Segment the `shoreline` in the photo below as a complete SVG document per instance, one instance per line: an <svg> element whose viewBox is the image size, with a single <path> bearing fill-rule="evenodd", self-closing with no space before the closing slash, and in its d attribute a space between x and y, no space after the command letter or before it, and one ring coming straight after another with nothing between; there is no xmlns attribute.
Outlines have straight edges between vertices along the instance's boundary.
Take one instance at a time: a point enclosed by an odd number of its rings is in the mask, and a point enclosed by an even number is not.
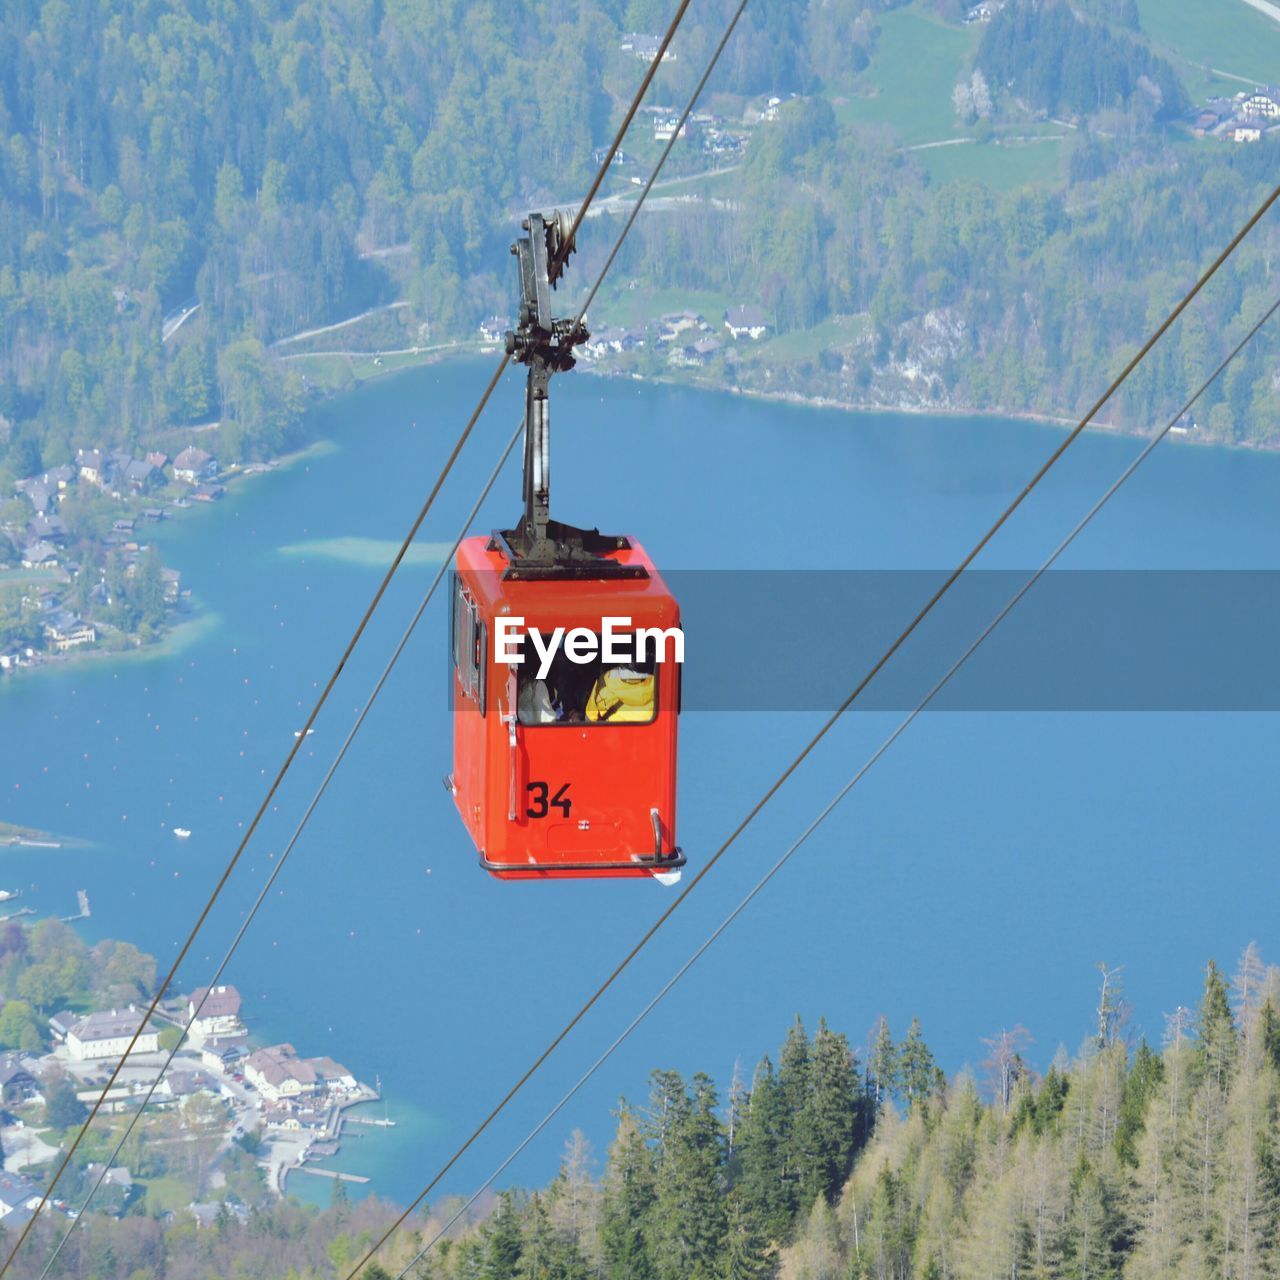
<svg viewBox="0 0 1280 1280"><path fill-rule="evenodd" d="M1030 423L1070 429L1078 424L1079 418L1034 411L957 406L916 405L844 400L833 397L734 385L723 385L696 377L675 377L660 373L638 373L580 360L574 368L584 374L605 380L617 379L655 385L694 389L714 394L726 394L807 408L832 410L854 414L889 414L913 417L968 418ZM320 392L312 403L323 404L360 389L363 385L418 369L500 352L500 345L486 342L467 344L461 341L435 349L418 362L377 369L357 379L354 385ZM1280 453L1280 443L1228 441L1208 437L1202 429L1185 430L1172 433L1169 443L1264 454ZM1124 424L1093 419L1085 430L1138 440L1149 440L1152 433ZM371 359L373 352L325 353Z"/></svg>

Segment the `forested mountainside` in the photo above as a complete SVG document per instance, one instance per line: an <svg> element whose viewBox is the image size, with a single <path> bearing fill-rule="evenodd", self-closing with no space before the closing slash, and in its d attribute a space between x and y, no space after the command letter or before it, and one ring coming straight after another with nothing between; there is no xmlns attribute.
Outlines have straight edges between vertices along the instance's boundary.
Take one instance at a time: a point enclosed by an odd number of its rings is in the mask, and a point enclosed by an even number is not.
<svg viewBox="0 0 1280 1280"><path fill-rule="evenodd" d="M861 1059L845 1036L821 1023L811 1037L797 1019L777 1055L720 1087L707 1075L655 1070L646 1101L618 1104L615 1136L600 1167L580 1133L569 1138L560 1175L541 1191L505 1190L409 1270L417 1280L988 1280L993 1277L1198 1280L1272 1276L1280 1266L1280 974L1249 946L1230 981L1210 962L1198 1005L1171 1013L1162 1049L1129 1041L1116 971L1107 971L1091 1029L1074 1058L1061 1048L1043 1076L1029 1066L1030 1036L1020 1025L985 1038L979 1073L942 1074L916 1022L899 1041L881 1018ZM93 1217L52 1274L111 1280L176 1280L225 1274L260 1280L342 1280L394 1214L376 1201L350 1206L337 1183L334 1207L318 1215L291 1204L207 1205L202 1228L185 1212L149 1218L142 1199L121 1220ZM453 1213L447 1201L410 1223L363 1273L368 1280L397 1275ZM51 1226L43 1224L15 1275L38 1275Z"/></svg>
<svg viewBox="0 0 1280 1280"><path fill-rule="evenodd" d="M662 31L671 7L655 0L577 0L552 12L529 3L314 0L10 0L0 12L0 472L10 481L69 460L80 446L140 448L175 426L221 421L220 435L203 439L223 461L278 452L297 425L307 388L306 362L278 360L272 342L388 302L405 301L383 346L417 347L473 335L481 317L510 314L509 241L521 211L536 203L577 199L643 71L644 34ZM894 106L902 52L884 35L905 10L891 0L752 0L717 76L706 119L675 149L673 175L715 171L714 185L645 215L591 321L596 328L618 322L620 297L688 295L695 307L760 306L780 343L768 362L732 347L706 356L709 381L876 403L1071 414L1090 398L1254 206L1275 175L1276 143L1193 139L1185 124L1187 72L1150 51L1132 4L1067 6L1055 0L1008 0L985 27L964 26L960 0L916 0L910 41L969 41L959 82L927 83ZM1112 416L1140 430L1167 409L1265 303L1277 239L1267 224L1121 399ZM1049 128L1058 170L1035 181L989 184L931 169L933 152L904 148L893 114L923 113L975 163ZM1204 403L1200 425L1219 439L1266 441L1276 432L1271 346L1261 340ZM690 89L731 6L719 0L692 8L648 100L673 112ZM655 115L642 115L609 191L621 191L656 155ZM617 218L589 223L571 288L600 260Z"/></svg>

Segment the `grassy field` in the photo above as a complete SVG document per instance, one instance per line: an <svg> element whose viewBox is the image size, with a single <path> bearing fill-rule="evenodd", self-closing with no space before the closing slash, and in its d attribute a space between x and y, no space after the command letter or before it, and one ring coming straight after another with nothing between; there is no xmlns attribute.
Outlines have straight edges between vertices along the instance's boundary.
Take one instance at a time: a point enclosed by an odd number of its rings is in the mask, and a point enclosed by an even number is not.
<svg viewBox="0 0 1280 1280"><path fill-rule="evenodd" d="M722 325L724 311L744 300L724 294L668 290L613 288L605 286L592 308L589 326L595 331L614 326L628 327L642 324L661 315L685 310L701 313L717 330Z"/></svg>
<svg viewBox="0 0 1280 1280"><path fill-rule="evenodd" d="M1060 179L1062 167L1063 141L1059 138L1035 143L989 144L932 148L913 152L912 157L926 171L933 182L939 184L966 177L982 183L995 190L1006 191L1028 186L1052 184Z"/></svg>
<svg viewBox="0 0 1280 1280"><path fill-rule="evenodd" d="M868 323L866 316L838 316L807 330L789 332L754 344L740 343L739 347L744 356L764 364L788 363L795 360L813 357L817 352L849 343L861 335Z"/></svg>
<svg viewBox="0 0 1280 1280"><path fill-rule="evenodd" d="M1156 46L1195 66L1207 65L1216 69L1269 84L1280 80L1280 25L1238 0L1138 0L1141 23ZM1182 77L1193 97L1203 94L1208 77L1186 68ZM1237 83L1231 85L1231 93L1245 86ZM1225 90L1229 82L1218 82Z"/></svg>
<svg viewBox="0 0 1280 1280"><path fill-rule="evenodd" d="M872 64L861 80L873 96L851 98L836 107L837 118L848 123L885 125L909 144L963 135L964 131L954 113L951 96L981 35L977 27L952 28L913 7L885 12L879 19L881 32Z"/></svg>

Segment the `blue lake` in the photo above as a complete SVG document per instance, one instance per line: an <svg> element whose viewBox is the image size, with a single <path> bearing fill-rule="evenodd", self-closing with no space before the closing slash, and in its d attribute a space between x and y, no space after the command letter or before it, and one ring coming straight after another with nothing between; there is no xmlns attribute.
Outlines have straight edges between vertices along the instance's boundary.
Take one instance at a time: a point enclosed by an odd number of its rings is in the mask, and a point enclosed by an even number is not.
<svg viewBox="0 0 1280 1280"><path fill-rule="evenodd" d="M707 1070L723 1081L775 1049L792 1017L825 1018L860 1043L881 1013L900 1035L914 1014L949 1070L982 1059L981 1037L1024 1023L1039 1065L1089 1033L1099 961L1123 966L1135 1029L1159 1039L1164 1011L1196 1001L1208 957L1230 965L1250 938L1275 960L1278 719L1263 714L1008 714L949 711L920 720L708 955L503 1179L545 1180L575 1126L604 1153L618 1096L643 1097L650 1067ZM459 363L398 375L324 406L314 416L315 447L293 467L235 485L223 504L165 524L162 550L195 594L201 617L164 653L74 665L0 683L0 816L88 842L58 850L4 849L0 880L42 911L69 914L82 887L94 907L84 935L129 938L169 962L275 772L490 369ZM365 1079L381 1078L396 1129L361 1131L336 1162L393 1199L411 1198L668 902L672 890L640 883L501 884L482 874L440 781L449 768L443 591L425 619L227 975L243 990L254 1035L340 1058ZM950 568L1062 438L1057 428L993 420L845 414L606 379L558 379L553 470L557 516L639 536L659 564L673 568ZM897 721L882 712L848 715L442 1188L465 1193L498 1162L704 937ZM1089 568L1280 568L1280 457L1164 445L1063 561ZM400 575L182 974L185 989L207 980L434 572L431 547ZM821 721L814 713L703 713L682 719L680 841L697 868ZM1139 442L1098 433L1084 437L989 548L983 566L1026 568L1038 562L1139 449ZM520 412L522 385L509 376L422 532L427 545L450 542ZM520 497L513 461L477 527L511 523ZM791 628L798 665L822 610L818 601ZM327 1201L328 1183L294 1178L294 1191ZM741 604L744 630L763 607L754 596ZM1230 651L1204 653L1204 664L1231 663Z"/></svg>

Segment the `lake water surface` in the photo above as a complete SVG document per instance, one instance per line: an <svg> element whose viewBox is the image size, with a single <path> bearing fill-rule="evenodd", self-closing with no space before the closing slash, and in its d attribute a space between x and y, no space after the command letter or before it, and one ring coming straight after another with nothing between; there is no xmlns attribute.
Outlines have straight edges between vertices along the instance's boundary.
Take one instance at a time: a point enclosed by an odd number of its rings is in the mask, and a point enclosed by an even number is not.
<svg viewBox="0 0 1280 1280"><path fill-rule="evenodd" d="M571 1128L583 1127L602 1155L618 1096L642 1097L652 1066L729 1075L775 1049L792 1017L827 1020L860 1042L882 1012L900 1034L914 1014L949 1070L983 1058L981 1037L1022 1022L1044 1067L1061 1042L1074 1051L1090 1029L1098 961L1123 966L1136 1029L1158 1039L1164 1012L1197 1000L1206 959L1230 963L1251 938L1275 961L1278 720L1266 714L948 713L925 715L505 1179L545 1180ZM401 374L322 407L314 417L318 446L294 467L235 485L223 504L165 524L162 551L195 593L203 620L164 654L76 665L0 683L0 817L87 840L83 848L2 851L0 883L43 911L69 914L82 886L94 906L85 936L129 938L167 962L186 933L421 501L489 369L469 362ZM644 883L501 884L482 875L441 783L451 753L440 593L227 975L243 992L254 1035L334 1056L385 1088L394 1130L362 1129L336 1161L394 1199L411 1198L668 902L671 890ZM660 565L672 568L950 568L1062 437L1056 428L992 420L848 414L581 376L558 379L553 473L559 518L637 534ZM848 716L449 1179L445 1191L468 1191L529 1129L873 749L897 718L878 712ZM1089 568L1280 568L1280 457L1170 445L1161 448L1063 562ZM509 376L422 533L427 548L399 577L182 975L186 989L207 979L428 583L438 544L450 541L520 412L522 386ZM680 842L697 868L819 723L816 713L688 713L682 723ZM1087 435L989 548L984 566L1011 568L1036 564L1139 449L1136 440ZM519 504L519 469L512 463L477 527L510 524ZM738 622L750 630L767 604L748 595ZM294 1178L294 1191L327 1201L328 1183ZM796 661L803 664L809 616L794 617Z"/></svg>

